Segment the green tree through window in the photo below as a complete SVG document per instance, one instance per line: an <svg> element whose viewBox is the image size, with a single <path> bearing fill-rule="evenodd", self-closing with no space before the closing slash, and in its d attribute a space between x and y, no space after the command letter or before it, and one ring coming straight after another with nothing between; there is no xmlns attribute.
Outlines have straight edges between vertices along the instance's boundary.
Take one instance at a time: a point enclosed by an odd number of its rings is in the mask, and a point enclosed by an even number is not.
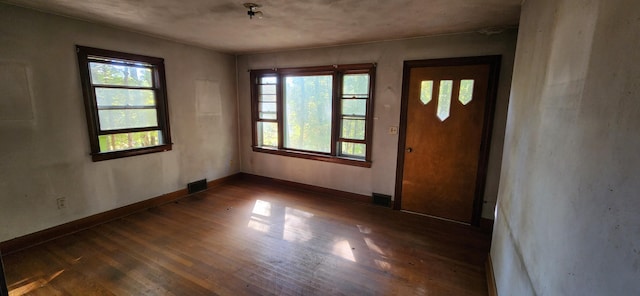
<svg viewBox="0 0 640 296"><path fill-rule="evenodd" d="M78 46L78 56L89 129L91 136L91 147L94 161L133 155L167 150L171 149L167 112L166 93L164 85L164 67L162 59L98 49Z"/></svg>
<svg viewBox="0 0 640 296"><path fill-rule="evenodd" d="M284 97L285 113L284 117L285 121L285 147L295 149L329 153L331 150L331 137L332 103L331 99L332 89L332 76L328 75L322 75L320 76L292 76L286 77Z"/></svg>
<svg viewBox="0 0 640 296"><path fill-rule="evenodd" d="M371 64L331 66L269 70L251 70L254 137L254 147L255 151L332 161L364 166L370 166L372 92L375 66Z"/></svg>

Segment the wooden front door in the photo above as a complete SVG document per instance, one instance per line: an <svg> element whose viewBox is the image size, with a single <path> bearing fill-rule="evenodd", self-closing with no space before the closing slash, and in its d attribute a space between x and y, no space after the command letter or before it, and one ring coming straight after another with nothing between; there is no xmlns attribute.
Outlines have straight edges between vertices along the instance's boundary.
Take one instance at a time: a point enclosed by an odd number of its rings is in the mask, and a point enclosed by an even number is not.
<svg viewBox="0 0 640 296"><path fill-rule="evenodd" d="M480 217L485 178L496 85L499 56L434 60L405 62L401 129L399 151L398 183L396 190L396 200L400 199L400 209L476 225Z"/></svg>

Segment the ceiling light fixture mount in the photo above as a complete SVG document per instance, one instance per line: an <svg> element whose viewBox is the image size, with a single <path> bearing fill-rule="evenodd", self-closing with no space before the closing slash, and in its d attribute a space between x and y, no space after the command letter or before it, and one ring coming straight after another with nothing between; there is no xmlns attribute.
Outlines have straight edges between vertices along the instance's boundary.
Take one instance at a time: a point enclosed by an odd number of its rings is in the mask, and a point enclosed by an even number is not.
<svg viewBox="0 0 640 296"><path fill-rule="evenodd" d="M244 8L245 6L248 10L247 15L251 18L249 19L253 19L254 16L262 20L263 14L262 12L257 10L257 8L261 7L261 5L253 3L244 3Z"/></svg>

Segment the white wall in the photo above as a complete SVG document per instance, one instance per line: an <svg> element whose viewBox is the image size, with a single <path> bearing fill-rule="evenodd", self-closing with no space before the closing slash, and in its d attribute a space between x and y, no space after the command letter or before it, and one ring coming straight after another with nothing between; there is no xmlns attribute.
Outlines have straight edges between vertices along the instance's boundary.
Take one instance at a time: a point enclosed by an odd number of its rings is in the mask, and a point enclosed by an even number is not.
<svg viewBox="0 0 640 296"><path fill-rule="evenodd" d="M640 59L640 2L633 0L538 0L526 2L523 6L507 125L498 209L491 252L499 295L640 295L640 67L637 63Z"/></svg>
<svg viewBox="0 0 640 296"><path fill-rule="evenodd" d="M242 171L255 174L361 194L369 195L373 192L393 195L395 186L398 136L388 134L388 127L399 125L402 82L403 61L410 60L503 54L501 75L485 196L487 202L483 210L483 217L492 219L497 192L511 76L517 34L514 29L498 35L486 36L476 33L471 33L354 45L238 56L238 84L241 143L240 150L242 162ZM377 62L372 163L372 168L366 168L253 152L251 148L251 125L249 75L248 70L256 69L362 63Z"/></svg>
<svg viewBox="0 0 640 296"><path fill-rule="evenodd" d="M239 172L236 90L235 57L107 27L0 4L0 75L4 75L0 95L0 201L0 241L3 241L184 188L188 182L203 178L211 180ZM91 162L86 121L75 49L76 44L165 58L171 131L174 147L173 151L99 162ZM219 86L219 90L201 102L220 112L204 113L196 110L196 80L208 80ZM67 208L58 210L55 202L58 197L66 197Z"/></svg>

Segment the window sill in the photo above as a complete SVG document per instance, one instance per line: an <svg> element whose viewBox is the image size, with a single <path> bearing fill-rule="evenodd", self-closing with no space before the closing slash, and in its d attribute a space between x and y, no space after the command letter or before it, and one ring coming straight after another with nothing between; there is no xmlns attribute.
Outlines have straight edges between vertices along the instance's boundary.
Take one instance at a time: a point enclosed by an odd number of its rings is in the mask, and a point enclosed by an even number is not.
<svg viewBox="0 0 640 296"><path fill-rule="evenodd" d="M286 150L273 149L260 147L253 147L253 152L258 152L278 155L292 157L314 160L334 163L339 164L370 168L372 163L369 161L358 159L333 156L328 155L305 152Z"/></svg>
<svg viewBox="0 0 640 296"><path fill-rule="evenodd" d="M165 145L154 146L135 149L108 152L92 154L92 159L94 162L133 156L154 153L172 150L172 144L163 144Z"/></svg>

